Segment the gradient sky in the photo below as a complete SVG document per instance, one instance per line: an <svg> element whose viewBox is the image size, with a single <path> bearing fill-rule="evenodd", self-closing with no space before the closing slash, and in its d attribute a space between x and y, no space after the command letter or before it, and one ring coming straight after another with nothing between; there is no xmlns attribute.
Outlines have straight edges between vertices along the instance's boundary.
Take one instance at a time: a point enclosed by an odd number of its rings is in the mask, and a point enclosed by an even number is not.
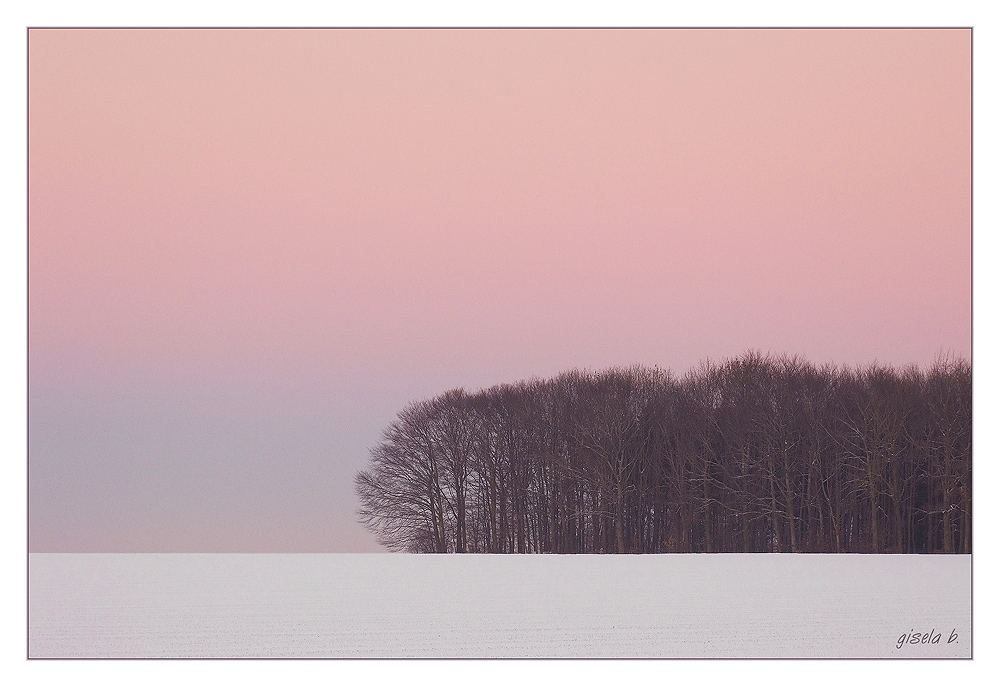
<svg viewBox="0 0 1000 687"><path fill-rule="evenodd" d="M971 355L971 32L964 30L343 30L31 30L29 36L29 546L32 551L379 551L356 521L352 480L385 427L405 404L459 386L471 389L565 370L640 363L685 371L707 357L716 360L753 349L802 355L816 362L928 364L941 352Z"/></svg>

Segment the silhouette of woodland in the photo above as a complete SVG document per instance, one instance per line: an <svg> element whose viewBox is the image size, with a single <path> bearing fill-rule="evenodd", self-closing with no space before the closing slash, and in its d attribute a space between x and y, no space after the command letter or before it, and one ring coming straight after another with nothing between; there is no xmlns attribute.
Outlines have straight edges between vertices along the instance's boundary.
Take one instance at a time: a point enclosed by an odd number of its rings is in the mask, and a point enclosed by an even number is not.
<svg viewBox="0 0 1000 687"><path fill-rule="evenodd" d="M971 363L959 358L942 358L927 369L873 364L862 368L818 366L798 358L750 353L718 364L707 363L679 378L659 368L636 367L562 373L554 378L499 385L476 393L454 390L404 408L371 452L371 467L355 476L361 520L389 550L417 552L547 553L764 552L971 553Z"/></svg>

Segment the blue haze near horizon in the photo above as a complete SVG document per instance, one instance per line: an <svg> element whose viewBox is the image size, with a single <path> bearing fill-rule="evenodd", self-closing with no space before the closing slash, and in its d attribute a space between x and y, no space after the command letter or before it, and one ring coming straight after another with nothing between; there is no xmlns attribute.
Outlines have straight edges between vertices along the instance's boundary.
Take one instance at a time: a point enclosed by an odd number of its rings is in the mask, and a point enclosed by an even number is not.
<svg viewBox="0 0 1000 687"><path fill-rule="evenodd" d="M338 371L310 375L288 371L235 369L221 365L196 373L164 367L157 375L141 369L99 368L98 374L48 377L34 370L30 375L29 416L29 550L33 552L380 552L385 551L357 521L353 476L368 465L369 453L389 423L408 404L460 386L469 390L551 374L570 368L556 363L518 371L505 365L486 372L457 364L452 370L427 369L376 373Z"/></svg>

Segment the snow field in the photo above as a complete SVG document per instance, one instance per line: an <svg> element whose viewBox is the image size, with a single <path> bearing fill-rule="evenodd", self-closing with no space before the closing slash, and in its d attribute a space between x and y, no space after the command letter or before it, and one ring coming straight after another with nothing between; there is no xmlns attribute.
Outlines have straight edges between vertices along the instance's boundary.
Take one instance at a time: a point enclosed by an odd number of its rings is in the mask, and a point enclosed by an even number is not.
<svg viewBox="0 0 1000 687"><path fill-rule="evenodd" d="M584 555L241 554L29 554L29 656L34 657L672 657L969 657L971 653L971 556L752 554ZM938 643L897 645L901 636L931 632L942 633Z"/></svg>

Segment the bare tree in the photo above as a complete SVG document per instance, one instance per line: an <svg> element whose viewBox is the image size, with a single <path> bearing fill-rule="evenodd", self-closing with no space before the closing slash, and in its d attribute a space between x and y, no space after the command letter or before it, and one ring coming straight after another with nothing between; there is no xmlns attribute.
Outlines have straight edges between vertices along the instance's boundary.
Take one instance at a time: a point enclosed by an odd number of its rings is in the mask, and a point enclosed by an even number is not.
<svg viewBox="0 0 1000 687"><path fill-rule="evenodd" d="M871 365L861 369L817 367L802 359L751 353L716 365L705 363L678 380L668 372L638 366L595 372L571 371L550 379L502 385L472 393L457 389L403 409L371 452L371 467L355 476L362 521L390 550L424 552L479 552L502 553L793 551L866 552L971 552L971 366L962 359L942 359L929 370Z"/></svg>

